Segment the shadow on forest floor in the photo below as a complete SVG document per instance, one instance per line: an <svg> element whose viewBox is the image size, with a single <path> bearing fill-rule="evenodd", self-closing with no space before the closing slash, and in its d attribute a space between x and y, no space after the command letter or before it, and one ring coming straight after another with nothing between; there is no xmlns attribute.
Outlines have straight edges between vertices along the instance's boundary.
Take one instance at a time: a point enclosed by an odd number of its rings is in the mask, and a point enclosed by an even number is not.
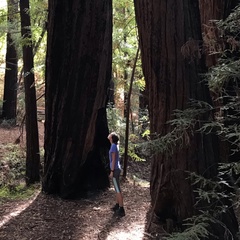
<svg viewBox="0 0 240 240"><path fill-rule="evenodd" d="M82 199L71 201L58 198L40 193L34 198L24 201L11 201L0 203L0 240L55 240L66 239L79 240L139 240L148 239L147 233L145 233L146 215L150 206L149 185L148 183L150 164L149 162L129 162L128 176L135 176L133 181L126 181L121 184L124 196L126 216L120 219L113 218L113 214L110 209L115 202L115 194L113 188L92 196L87 199ZM13 143L19 135L19 128L1 129L0 139L2 144ZM43 123L39 123L40 141L42 147L43 144L44 128ZM2 156L0 147L0 157ZM24 140L21 144L25 144Z"/></svg>
<svg viewBox="0 0 240 240"><path fill-rule="evenodd" d="M124 195L126 216L120 219L113 216L113 214L110 209L114 203L114 192L112 188L108 190L92 196L87 199L82 199L71 201L58 198L40 193L34 199L23 202L23 201L3 203L0 207L0 239L9 240L37 239L46 240L63 239L86 240L98 239L105 240L125 240L129 239L138 240L147 239L147 235L145 232L145 224L146 214L149 208L149 188L145 186L141 186L130 181L126 181L121 184Z"/></svg>

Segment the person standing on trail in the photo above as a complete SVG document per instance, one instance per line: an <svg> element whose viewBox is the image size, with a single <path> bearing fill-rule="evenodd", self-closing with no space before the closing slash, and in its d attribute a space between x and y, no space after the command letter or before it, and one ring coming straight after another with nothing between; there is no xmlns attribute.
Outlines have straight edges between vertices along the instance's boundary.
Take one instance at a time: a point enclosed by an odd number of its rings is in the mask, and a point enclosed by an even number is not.
<svg viewBox="0 0 240 240"><path fill-rule="evenodd" d="M110 169L110 173L109 178L112 179L112 180L116 194L116 203L114 207L112 207L112 209L115 213L117 215L121 217L125 216L125 211L123 205L123 197L120 186L119 182L121 170L120 164L119 153L119 148L118 143L119 139L116 133L114 132L113 132L108 135L109 142L110 140L111 146L109 151Z"/></svg>

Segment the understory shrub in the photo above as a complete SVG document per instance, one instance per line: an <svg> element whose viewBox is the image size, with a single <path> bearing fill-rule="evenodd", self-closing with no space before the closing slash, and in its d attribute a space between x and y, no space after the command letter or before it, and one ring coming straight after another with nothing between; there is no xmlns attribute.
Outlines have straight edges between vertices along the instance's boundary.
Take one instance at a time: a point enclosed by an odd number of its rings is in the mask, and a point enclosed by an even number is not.
<svg viewBox="0 0 240 240"><path fill-rule="evenodd" d="M18 145L10 144L6 144L8 145L1 145L2 155L0 159L0 188L7 187L10 191L15 191L17 186L22 182L24 182L25 176L25 150L23 149Z"/></svg>

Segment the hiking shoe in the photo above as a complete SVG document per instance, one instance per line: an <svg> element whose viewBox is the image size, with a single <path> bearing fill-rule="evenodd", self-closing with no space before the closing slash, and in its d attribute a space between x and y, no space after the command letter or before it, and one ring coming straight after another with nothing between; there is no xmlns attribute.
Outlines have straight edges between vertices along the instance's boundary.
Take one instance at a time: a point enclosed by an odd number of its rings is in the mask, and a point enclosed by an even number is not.
<svg viewBox="0 0 240 240"><path fill-rule="evenodd" d="M115 212L117 216L121 217L125 216L125 211L123 207L119 207L119 209Z"/></svg>
<svg viewBox="0 0 240 240"><path fill-rule="evenodd" d="M112 211L116 212L119 208L119 204L117 202L114 207L111 208Z"/></svg>

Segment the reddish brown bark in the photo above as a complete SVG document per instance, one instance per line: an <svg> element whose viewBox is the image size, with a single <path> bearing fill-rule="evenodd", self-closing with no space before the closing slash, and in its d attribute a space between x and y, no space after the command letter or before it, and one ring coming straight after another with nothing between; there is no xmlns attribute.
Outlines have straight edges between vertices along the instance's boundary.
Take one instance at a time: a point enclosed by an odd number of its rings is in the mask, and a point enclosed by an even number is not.
<svg viewBox="0 0 240 240"><path fill-rule="evenodd" d="M204 44L206 53L206 63L208 67L210 67L216 64L219 56L219 55L215 54L224 50L224 45L225 45L222 40L217 28L216 27L215 20L220 20L226 18L237 4L240 0L200 0L199 3L201 18L201 23L203 35Z"/></svg>
<svg viewBox="0 0 240 240"><path fill-rule="evenodd" d="M137 25L138 25L142 57L143 71L145 76L149 102L150 128L152 135L163 135L171 131L171 127L165 123L170 120L175 109L185 110L190 99L194 99L211 103L209 91L206 85L201 79L200 74L205 72L206 67L202 55L199 54L199 45L202 40L199 7L198 0L183 0L179 1L171 0L135 0ZM192 184L187 178L186 171L195 172L206 177L213 177L217 175L218 152L217 140L211 135L205 136L202 134L196 134L188 136L189 145L185 144L182 148L177 148L174 155L156 153L152 159L151 178L151 195L153 210L159 220L164 221L171 219L176 223L181 224L182 220L192 216L196 211L194 207L195 201ZM206 121L209 116L205 115L200 119Z"/></svg>
<svg viewBox="0 0 240 240"><path fill-rule="evenodd" d="M210 68L216 65L218 61L219 57L221 57L221 53L225 51L229 44L225 41L227 40L222 37L223 33L218 30L214 20L218 20L225 19L233 10L240 1L238 0L200 0L199 4L201 16L201 23L203 35L204 48L206 55L206 65ZM212 92L212 97L214 101L214 105L216 109L216 114L222 117L223 115L223 111L219 109L221 109L224 103L221 97L222 93L220 95L216 92ZM220 152L221 151L220 157L222 162L226 162L230 154L230 159L234 156L228 150L232 147L228 147L229 143L225 142L221 142ZM232 82L228 80L227 89L228 87L232 88L228 94L233 93L232 89L233 89L232 85L234 85L235 80Z"/></svg>
<svg viewBox="0 0 240 240"><path fill-rule="evenodd" d="M46 81L46 105L45 160L43 186L44 192L57 194L63 197L71 197L82 194L92 189L101 189L107 187L109 183L106 170L104 167L108 166L108 151L109 143L107 139L108 132L106 114L107 89L111 78L111 66L112 46L111 42L112 26L112 6L111 0L106 0L80 1L76 0L70 1L60 0L60 1L49 1L49 20L47 58Z"/></svg>

